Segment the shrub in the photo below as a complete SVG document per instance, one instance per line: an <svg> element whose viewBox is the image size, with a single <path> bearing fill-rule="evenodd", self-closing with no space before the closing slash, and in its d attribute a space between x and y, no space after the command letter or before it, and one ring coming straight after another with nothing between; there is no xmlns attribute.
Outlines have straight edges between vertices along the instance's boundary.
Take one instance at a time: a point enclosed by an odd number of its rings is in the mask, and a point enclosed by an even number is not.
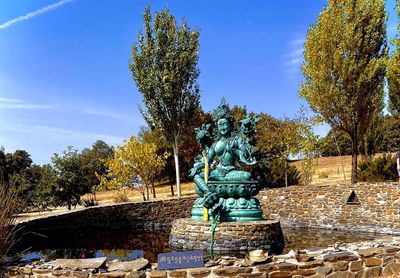
<svg viewBox="0 0 400 278"><path fill-rule="evenodd" d="M384 154L383 156L375 157L374 158L370 157L366 157L361 160L358 166L358 177L360 181L378 182L390 180L397 180L398 176L395 156L388 154Z"/></svg>
<svg viewBox="0 0 400 278"><path fill-rule="evenodd" d="M81 203L84 207L88 207L97 206L99 203L95 198L91 196L92 197L90 197L86 199L81 199Z"/></svg>
<svg viewBox="0 0 400 278"><path fill-rule="evenodd" d="M0 183L0 278L3 272L2 261L16 240L15 235L16 232L14 224L15 224L15 215L20 212L21 206L20 207L21 202L17 200L17 195L13 192L7 190L7 188L4 184Z"/></svg>
<svg viewBox="0 0 400 278"><path fill-rule="evenodd" d="M323 171L322 170L319 174L319 178L322 179L328 178L329 176L327 172Z"/></svg>
<svg viewBox="0 0 400 278"><path fill-rule="evenodd" d="M300 177L300 173L295 166L289 165L289 163L285 166L285 160L283 159L275 159L269 162L268 173L266 176L266 183L268 187L284 187L285 185L285 167L288 167L287 168L287 172L288 186L292 185L299 184Z"/></svg>
<svg viewBox="0 0 400 278"><path fill-rule="evenodd" d="M129 202L129 200L128 196L124 193L119 192L119 193L116 194L114 198L114 202L116 203L120 203Z"/></svg>

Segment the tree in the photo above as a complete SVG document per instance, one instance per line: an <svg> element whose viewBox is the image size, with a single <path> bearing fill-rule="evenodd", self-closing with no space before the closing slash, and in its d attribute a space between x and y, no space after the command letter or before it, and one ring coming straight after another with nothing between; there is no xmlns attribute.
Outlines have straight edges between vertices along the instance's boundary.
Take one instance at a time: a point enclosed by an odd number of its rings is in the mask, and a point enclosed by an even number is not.
<svg viewBox="0 0 400 278"><path fill-rule="evenodd" d="M332 156L338 156L351 155L351 140L348 134L342 131L335 131L334 129L330 129L326 136L320 140L320 148L321 156L325 157Z"/></svg>
<svg viewBox="0 0 400 278"><path fill-rule="evenodd" d="M386 61L387 57L386 36L386 16L383 0L328 0L328 5L320 14L316 25L310 27L307 36L304 53L305 62L302 67L305 80L301 85L300 96L306 99L309 103L311 108L325 120L333 128L346 132L352 140L352 183L357 182L357 166L358 146L382 102Z"/></svg>
<svg viewBox="0 0 400 278"><path fill-rule="evenodd" d="M80 197L85 194L90 192L90 188L86 181L85 174L83 170L79 152L71 146L68 146L66 150L60 155L56 153L52 156L52 165L55 171L56 178L55 179L55 185L53 190L56 201L58 205L65 205L69 210L80 201Z"/></svg>
<svg viewBox="0 0 400 278"><path fill-rule="evenodd" d="M200 73L197 67L199 48L199 30L192 31L185 21L179 28L174 17L167 8L155 13L155 18L153 23L149 6L147 6L144 15L144 32L139 32L138 41L132 48L132 55L129 67L132 73L132 77L136 83L139 90L143 97L145 108L140 110L150 128L157 128L161 129L173 150L174 156L178 196L180 197L179 147L183 128L193 115L193 111L199 106L199 87L196 81Z"/></svg>
<svg viewBox="0 0 400 278"><path fill-rule="evenodd" d="M113 154L112 148L105 143L105 142L101 140L97 140L90 149L84 149L80 155L81 164L86 180L91 192L94 194L100 184L98 177L104 174L108 170L102 161L109 158L112 158Z"/></svg>
<svg viewBox="0 0 400 278"><path fill-rule="evenodd" d="M397 48L393 52L388 62L387 76L389 92L389 111L394 115L400 115L400 22L397 27L398 32L397 37L393 41L393 45ZM398 0L397 3L397 10L398 18L400 21L400 1Z"/></svg>
<svg viewBox="0 0 400 278"><path fill-rule="evenodd" d="M141 142L136 138L133 135L128 142L127 140L124 145L118 146L116 151L114 153L114 158L107 160L106 165L109 169L109 172L103 175L101 181L102 185L106 188L119 188L117 187L127 186L140 192L144 201L149 199L148 187L153 182L155 177L161 170L164 167L166 158L169 154L157 155L157 146L153 143L145 143Z"/></svg>

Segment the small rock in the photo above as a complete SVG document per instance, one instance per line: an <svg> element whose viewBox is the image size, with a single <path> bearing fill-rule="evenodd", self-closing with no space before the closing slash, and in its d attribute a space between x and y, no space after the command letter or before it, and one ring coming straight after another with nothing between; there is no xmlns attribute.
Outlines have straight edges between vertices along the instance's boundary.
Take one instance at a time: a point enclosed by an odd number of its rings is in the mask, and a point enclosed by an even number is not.
<svg viewBox="0 0 400 278"><path fill-rule="evenodd" d="M175 271L169 271L168 273L169 277L178 278L183 278L187 277L187 272L183 270L177 270Z"/></svg>
<svg viewBox="0 0 400 278"><path fill-rule="evenodd" d="M366 258L364 261L365 266L370 267L376 266L380 266L382 262L382 259L377 258L373 257L368 257L370 258Z"/></svg>
<svg viewBox="0 0 400 278"><path fill-rule="evenodd" d="M199 269L194 269L189 272L192 277L199 278L207 277L210 274L211 270L207 268L197 268Z"/></svg>
<svg viewBox="0 0 400 278"><path fill-rule="evenodd" d="M366 278L371 278L380 277L382 269L382 267L376 266L378 267L374 267L366 269L364 271L363 277Z"/></svg>
<svg viewBox="0 0 400 278"><path fill-rule="evenodd" d="M167 276L167 272L165 271L161 271L155 270L148 273L150 274L149 277L154 278L166 278Z"/></svg>
<svg viewBox="0 0 400 278"><path fill-rule="evenodd" d="M321 256L324 261L331 261L329 262L340 261L349 261L358 260L358 256L351 252L347 251L340 251L342 252L329 253Z"/></svg>
<svg viewBox="0 0 400 278"><path fill-rule="evenodd" d="M360 261L354 261L350 262L350 270L354 272L359 271L363 269L362 263L361 259Z"/></svg>

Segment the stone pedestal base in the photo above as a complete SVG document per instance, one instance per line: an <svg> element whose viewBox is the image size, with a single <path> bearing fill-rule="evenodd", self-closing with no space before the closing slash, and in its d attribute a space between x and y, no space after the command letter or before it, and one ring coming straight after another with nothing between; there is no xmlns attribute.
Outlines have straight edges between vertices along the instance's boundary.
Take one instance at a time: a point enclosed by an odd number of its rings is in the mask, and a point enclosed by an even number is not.
<svg viewBox="0 0 400 278"><path fill-rule="evenodd" d="M269 250L274 253L279 253L282 251L284 244L283 234L278 220L264 220L262 221L240 222L222 222L217 224L214 236L214 249L215 253L245 253L252 250L259 249ZM184 219L177 219L173 221L169 241L171 248L175 250L209 250L211 237L211 221L202 222L186 218Z"/></svg>

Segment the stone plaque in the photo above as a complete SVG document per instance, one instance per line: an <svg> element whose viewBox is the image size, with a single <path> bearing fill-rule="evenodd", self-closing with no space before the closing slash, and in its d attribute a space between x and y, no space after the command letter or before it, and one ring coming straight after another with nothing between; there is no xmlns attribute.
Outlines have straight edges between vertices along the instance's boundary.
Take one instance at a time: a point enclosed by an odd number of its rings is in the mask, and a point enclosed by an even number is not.
<svg viewBox="0 0 400 278"><path fill-rule="evenodd" d="M162 253L158 254L158 269L161 270L168 269L172 269L191 268L204 267L203 252L201 251L187 251L183 252L178 252Z"/></svg>

